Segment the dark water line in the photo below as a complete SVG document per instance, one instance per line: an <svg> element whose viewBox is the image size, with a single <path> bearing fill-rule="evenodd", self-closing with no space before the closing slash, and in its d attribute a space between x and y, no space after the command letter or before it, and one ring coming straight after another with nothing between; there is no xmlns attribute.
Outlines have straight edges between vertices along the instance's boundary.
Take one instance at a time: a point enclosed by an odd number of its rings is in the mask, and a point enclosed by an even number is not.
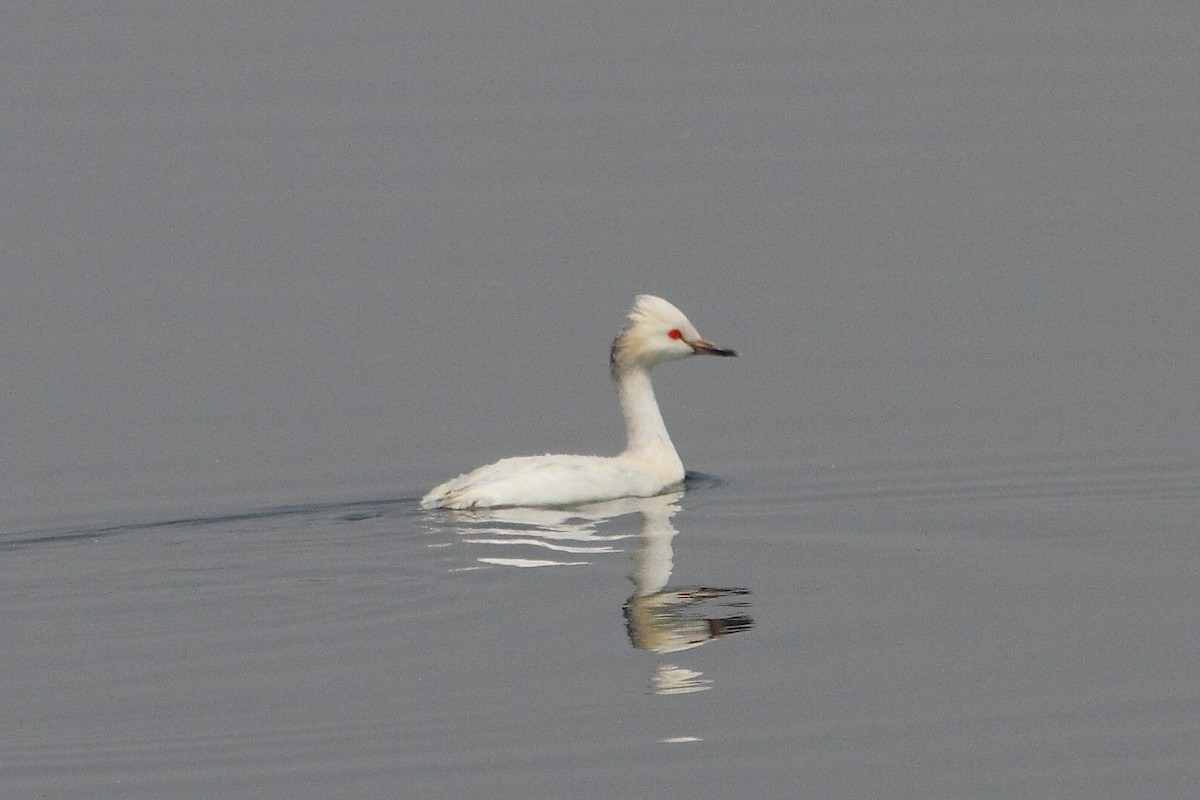
<svg viewBox="0 0 1200 800"><path fill-rule="evenodd" d="M338 515L348 521L370 518L397 507L405 507L415 515L418 497L403 497L330 503L295 504L244 512L132 523L108 526L18 532L0 541L0 547L9 548L48 543L62 543L158 529L177 528L194 528L282 518L290 516Z"/></svg>

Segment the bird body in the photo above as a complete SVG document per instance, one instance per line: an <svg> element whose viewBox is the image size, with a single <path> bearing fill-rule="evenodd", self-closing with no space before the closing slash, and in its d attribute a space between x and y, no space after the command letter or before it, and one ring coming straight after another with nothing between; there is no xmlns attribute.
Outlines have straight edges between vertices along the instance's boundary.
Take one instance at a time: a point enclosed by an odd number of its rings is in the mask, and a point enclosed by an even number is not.
<svg viewBox="0 0 1200 800"><path fill-rule="evenodd" d="M435 486L421 501L422 507L460 509L480 507L528 506L562 506L630 496L650 497L681 483L686 473L664 424L651 384L649 370L655 364L696 354L735 356L734 351L721 349L701 337L682 312L665 300L649 295L639 295L611 351L611 368L627 430L627 447L617 456L549 455L506 458Z"/></svg>
<svg viewBox="0 0 1200 800"><path fill-rule="evenodd" d="M422 501L423 507L466 508L534 505L539 506L563 506L629 496L647 497L657 494L665 488L683 482L684 472L681 462L662 463L633 454L624 453L612 457L560 454L505 458L448 481L432 490Z"/></svg>

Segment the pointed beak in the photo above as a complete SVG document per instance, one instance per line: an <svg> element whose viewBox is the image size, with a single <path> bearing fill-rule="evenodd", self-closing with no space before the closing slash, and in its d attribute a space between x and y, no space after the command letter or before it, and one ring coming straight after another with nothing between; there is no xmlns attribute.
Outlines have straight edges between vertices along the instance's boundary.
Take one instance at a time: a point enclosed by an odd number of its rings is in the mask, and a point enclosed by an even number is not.
<svg viewBox="0 0 1200 800"><path fill-rule="evenodd" d="M704 355L709 355L725 357L733 357L738 354L733 350L719 348L712 343L704 339L699 339L687 343L691 346L694 353Z"/></svg>

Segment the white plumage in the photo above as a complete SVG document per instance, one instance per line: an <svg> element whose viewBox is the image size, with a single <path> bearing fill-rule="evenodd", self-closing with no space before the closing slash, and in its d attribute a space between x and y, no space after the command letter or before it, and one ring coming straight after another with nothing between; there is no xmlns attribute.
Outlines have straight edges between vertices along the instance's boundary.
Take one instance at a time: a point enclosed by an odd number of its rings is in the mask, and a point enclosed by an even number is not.
<svg viewBox="0 0 1200 800"><path fill-rule="evenodd" d="M563 506L629 496L645 497L655 495L682 482L685 470L665 427L650 381L649 369L657 363L698 354L734 357L735 351L722 349L703 339L685 315L668 301L649 295L637 295L624 327L611 347L611 369L627 428L628 442L624 451L617 456L549 455L507 458L454 478L432 489L421 501L422 507L461 509L479 507L527 506Z"/></svg>

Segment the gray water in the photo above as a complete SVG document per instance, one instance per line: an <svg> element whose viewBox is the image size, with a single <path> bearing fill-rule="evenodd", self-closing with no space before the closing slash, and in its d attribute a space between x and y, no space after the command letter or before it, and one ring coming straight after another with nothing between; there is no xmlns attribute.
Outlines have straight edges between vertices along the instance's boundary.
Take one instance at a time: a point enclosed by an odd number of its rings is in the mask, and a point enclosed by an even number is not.
<svg viewBox="0 0 1200 800"><path fill-rule="evenodd" d="M0 11L0 361L3 377L0 476L0 788L5 798L362 797L1194 798L1200 791L1200 325L1200 26L1194 3L922 4L805 5L485 4L21 4ZM663 365L654 376L668 424L691 474L682 494L571 512L463 516L419 511L416 498L441 479L508 454L619 450L623 433L607 374L607 348L635 292L663 294L738 358Z"/></svg>

